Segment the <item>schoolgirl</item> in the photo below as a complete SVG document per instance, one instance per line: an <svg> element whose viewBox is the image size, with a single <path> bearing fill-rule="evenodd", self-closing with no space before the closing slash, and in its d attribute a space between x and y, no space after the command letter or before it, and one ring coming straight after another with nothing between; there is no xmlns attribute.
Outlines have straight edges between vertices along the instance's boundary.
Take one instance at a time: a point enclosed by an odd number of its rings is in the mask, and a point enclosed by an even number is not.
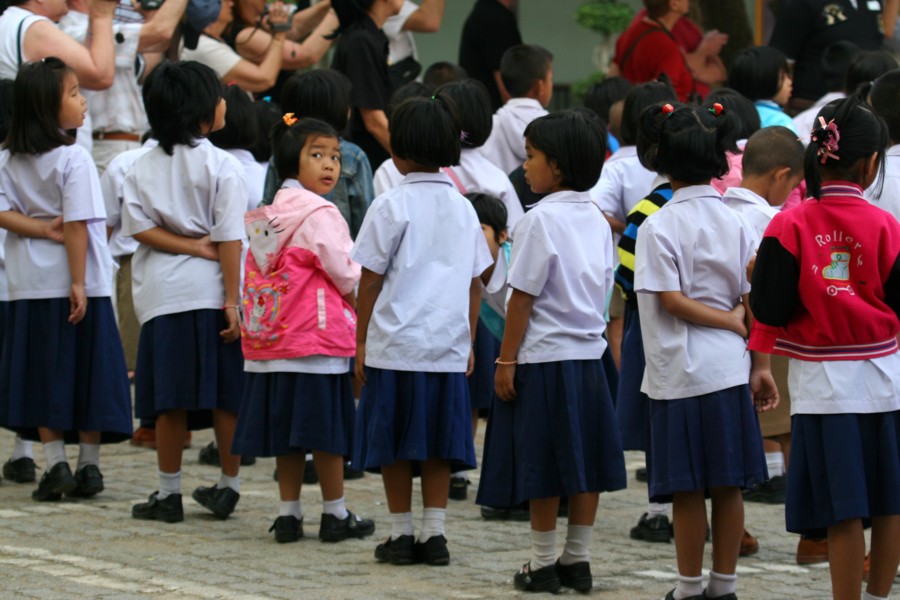
<svg viewBox="0 0 900 600"><path fill-rule="evenodd" d="M528 591L558 591L561 585L585 592L593 586L588 553L600 493L626 487L624 459L608 385L601 359L608 344L603 337L605 301L612 285L613 249L610 229L588 192L598 179L606 149L600 123L572 110L538 118L527 125L525 175L534 193L550 193L520 220L515 230L507 282L512 289L507 305L504 334L495 379L496 392L501 402L495 402L486 434L483 470L476 502L489 506L514 506L528 499L531 519L532 557L514 577L515 588ZM556 519L561 496L568 497L568 529L563 555L556 556Z"/></svg>
<svg viewBox="0 0 900 600"><path fill-rule="evenodd" d="M859 598L865 551L864 527L872 526L870 569L864 600L889 598L900 556L900 458L897 451L897 432L900 425L900 356L897 342L900 306L900 224L888 213L866 202L862 192L875 182L878 171L884 172L884 159L889 140L887 125L866 103L853 96L828 104L819 112L804 161L810 200L773 218L761 243L754 270L751 303L756 320L750 348L788 356L792 420L790 469L787 474L786 524L789 531L810 534L827 531L833 598Z"/></svg>
<svg viewBox="0 0 900 600"><path fill-rule="evenodd" d="M650 141L644 157L647 164L670 179L673 197L645 221L637 233L634 282L642 328L646 366L641 390L649 397L648 473L650 502L673 502L678 579L677 587L668 593L666 599L733 598L736 580L735 569L743 533L743 506L741 491L767 478L759 428L747 381L751 381L757 407L766 409L778 400L766 357L754 355L752 369L745 342L748 326L744 304L749 288L744 270L752 255L754 234L749 224L725 205L709 181L727 172L726 146L735 125L718 106L712 110L665 105L647 108L641 116L641 135ZM712 497L713 564L708 587L703 589L702 565L707 528L705 495Z"/></svg>
<svg viewBox="0 0 900 600"><path fill-rule="evenodd" d="M216 486L196 488L192 498L224 520L232 513L239 499L239 457L230 453L243 384L243 361L239 343L239 284L243 214L248 200L240 163L233 156L213 146L204 136L224 125L226 109L222 85L212 68L191 61L161 64L147 78L143 90L148 119L159 145L137 159L125 180L122 233L141 242L132 259L134 309L141 325L135 385L135 412L140 419L155 418L160 488L146 502L133 506L133 518L177 522L183 520L181 489L181 458L186 431L214 426L223 471Z"/></svg>
<svg viewBox="0 0 900 600"><path fill-rule="evenodd" d="M250 246L245 265L242 340L247 378L233 449L237 455L276 456L281 505L272 529L279 544L298 541L303 535L300 495L307 451L312 451L323 497L323 511L318 538L332 542L371 535L375 523L357 517L346 509L344 498L344 457L350 455L355 407L349 372L349 359L355 352L354 288L359 279L360 267L348 258L352 243L347 225L336 206L321 197L333 189L339 177L341 158L338 133L328 124L311 118L298 120L289 112L274 130L274 164L284 184L272 205L247 212L245 220Z"/></svg>
<svg viewBox="0 0 900 600"><path fill-rule="evenodd" d="M755 103L759 115L762 127L777 125L787 127L796 133L795 123L784 111L784 107L791 98L792 88L792 80L786 55L781 50L770 46L759 46L744 49L737 54L728 72L728 86Z"/></svg>
<svg viewBox="0 0 900 600"><path fill-rule="evenodd" d="M99 444L124 440L131 435L131 411L128 379L111 303L111 260L106 242L103 202L96 170L88 152L74 143L74 130L82 125L87 108L74 72L60 60L52 57L22 66L14 84L12 124L0 156L0 226L8 231L4 246L9 292L8 317L0 367L0 425L13 429L27 439L40 439L44 447L47 468L32 496L37 501L59 500L63 494L90 498L105 489L99 466ZM66 460L64 443L76 441L80 443L78 463L74 476ZM62 219L62 232L50 230L53 219Z"/></svg>
<svg viewBox="0 0 900 600"><path fill-rule="evenodd" d="M447 565L450 559L444 528L451 469L476 467L470 420L470 402L466 376L473 366L472 344L481 296L480 274L493 263L475 211L440 168L459 163L460 132L450 100L439 96L434 99L410 98L392 113L390 140L394 162L405 177L398 187L376 198L367 214L353 250L353 257L362 267L359 295L355 375L365 382L356 419L353 462L356 467L382 472L390 515L391 537L375 549L376 560L399 565L420 561L432 565ZM415 542L411 509L413 471L421 472L424 513L419 538Z"/></svg>

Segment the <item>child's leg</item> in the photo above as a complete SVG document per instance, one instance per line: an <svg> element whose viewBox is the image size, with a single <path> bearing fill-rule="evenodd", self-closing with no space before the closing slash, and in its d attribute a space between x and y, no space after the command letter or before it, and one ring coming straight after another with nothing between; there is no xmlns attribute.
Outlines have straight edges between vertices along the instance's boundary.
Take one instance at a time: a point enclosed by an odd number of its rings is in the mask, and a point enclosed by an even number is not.
<svg viewBox="0 0 900 600"><path fill-rule="evenodd" d="M412 470L410 461L398 461L393 464L381 466L382 476L392 526L391 539L397 539L402 536L413 534L413 530L411 510L412 482Z"/></svg>
<svg viewBox="0 0 900 600"><path fill-rule="evenodd" d="M900 564L900 520L900 515L877 517L872 518L871 550L870 559L871 564L868 583L866 591L876 597L889 597L893 582Z"/></svg>
<svg viewBox="0 0 900 600"><path fill-rule="evenodd" d="M282 503L289 502L299 502L302 484L302 478L305 466L305 454L299 453L276 456L276 466L278 473L278 484L280 499ZM300 517L300 514L294 516Z"/></svg>
<svg viewBox="0 0 900 600"><path fill-rule="evenodd" d="M865 556L865 541L861 519L848 519L828 528L828 552L833 594L834 600L854 599L859 598L863 572L863 564Z"/></svg>
<svg viewBox="0 0 900 600"><path fill-rule="evenodd" d="M787 471L789 464L791 441L791 433L785 433L772 438L779 444L784 458L784 470Z"/></svg>
<svg viewBox="0 0 900 600"><path fill-rule="evenodd" d="M87 432L79 431L79 452L78 461L76 469L78 471L86 466L91 465L99 468L99 460L101 432Z"/></svg>
<svg viewBox="0 0 900 600"><path fill-rule="evenodd" d="M161 473L171 474L180 473L182 457L182 446L187 426L187 414L185 410L171 410L158 415L156 421L157 448L158 468Z"/></svg>
<svg viewBox="0 0 900 600"><path fill-rule="evenodd" d="M344 495L344 460L342 456L334 454L316 451L312 453L316 471L319 477L319 482L324 503L331 502L339 500L343 501ZM346 510L344 510L345 515L334 514L340 518L346 518Z"/></svg>
<svg viewBox="0 0 900 600"><path fill-rule="evenodd" d="M707 523L706 507L704 491L696 491L675 493L673 497L673 521L678 573L678 583L676 589L676 598L683 598L702 594L702 569Z"/></svg>
<svg viewBox="0 0 900 600"><path fill-rule="evenodd" d="M44 449L46 462L46 469L49 470L58 463L66 461L65 450L62 431L49 429L44 427L38 427L39 436Z"/></svg>
<svg viewBox="0 0 900 600"><path fill-rule="evenodd" d="M445 528L444 528L448 498L451 473L451 466L447 460L433 458L421 463L421 479L423 503L423 520L418 541L425 542L431 538L445 535Z"/></svg>
<svg viewBox="0 0 900 600"><path fill-rule="evenodd" d="M532 544L532 556L530 564L532 571L554 564L556 559L556 524L560 501L559 497L533 499L529 501Z"/></svg>
<svg viewBox="0 0 900 600"><path fill-rule="evenodd" d="M583 493L568 497L569 511L567 536L563 552L559 559L561 565L568 565L583 562L589 562L589 548L599 500L599 493Z"/></svg>
<svg viewBox="0 0 900 600"><path fill-rule="evenodd" d="M229 411L221 410L213 410L213 418L214 430L223 474L229 478L238 478L240 463L240 456L231 453L231 449L234 435L237 423L237 414ZM183 435L181 439L183 442Z"/></svg>
<svg viewBox="0 0 900 600"><path fill-rule="evenodd" d="M31 441L22 439L20 435L16 435L13 450L9 460L14 461L23 458L33 459L33 442Z"/></svg>
<svg viewBox="0 0 900 600"><path fill-rule="evenodd" d="M707 592L708 597L712 599L734 593L736 579L735 572L744 530L744 511L743 500L740 489L736 487L723 487L710 489L712 504L712 525L713 567Z"/></svg>

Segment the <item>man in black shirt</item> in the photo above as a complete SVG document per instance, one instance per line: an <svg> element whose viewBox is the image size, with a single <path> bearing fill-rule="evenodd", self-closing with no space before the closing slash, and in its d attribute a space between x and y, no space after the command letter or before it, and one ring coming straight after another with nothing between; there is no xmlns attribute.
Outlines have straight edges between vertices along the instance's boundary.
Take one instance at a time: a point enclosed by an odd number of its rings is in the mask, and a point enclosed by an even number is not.
<svg viewBox="0 0 900 600"><path fill-rule="evenodd" d="M499 73L501 57L508 48L523 43L517 24L515 12L517 0L477 0L463 27L459 53L459 64L471 77L480 81L487 87L494 112L501 107L507 98Z"/></svg>

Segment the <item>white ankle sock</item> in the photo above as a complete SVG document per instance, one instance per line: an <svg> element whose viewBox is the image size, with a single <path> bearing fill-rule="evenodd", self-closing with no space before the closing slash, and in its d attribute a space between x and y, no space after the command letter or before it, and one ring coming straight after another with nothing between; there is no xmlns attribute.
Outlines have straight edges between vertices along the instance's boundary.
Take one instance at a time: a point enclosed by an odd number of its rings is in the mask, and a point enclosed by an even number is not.
<svg viewBox="0 0 900 600"><path fill-rule="evenodd" d="M774 452L770 453L768 451L765 456L769 478L784 475L784 456L782 452Z"/></svg>
<svg viewBox="0 0 900 600"><path fill-rule="evenodd" d="M302 520L302 511L301 502L299 499L295 501L281 501L279 507L279 516L291 516Z"/></svg>
<svg viewBox="0 0 900 600"><path fill-rule="evenodd" d="M532 551L532 557L530 562L531 570L536 570L554 564L556 559L556 531L539 532L531 529Z"/></svg>
<svg viewBox="0 0 900 600"><path fill-rule="evenodd" d="M589 562L589 549L593 528L592 526L568 525L566 540L562 554L559 558L559 562L566 566L580 562Z"/></svg>
<svg viewBox="0 0 900 600"><path fill-rule="evenodd" d="M434 508L424 508L421 529L420 527L419 541L424 542L434 536L444 535L445 531L444 524L445 526L446 509Z"/></svg>
<svg viewBox="0 0 900 600"><path fill-rule="evenodd" d="M43 444L43 447L47 464L46 465L47 471L57 464L62 462L66 462L65 446L63 440L58 440L56 441L48 442Z"/></svg>
<svg viewBox="0 0 900 600"><path fill-rule="evenodd" d="M79 446L79 452L76 470L79 470L85 466L89 465L93 465L99 468L100 448L100 444L93 444L81 443Z"/></svg>
<svg viewBox="0 0 900 600"><path fill-rule="evenodd" d="M647 509L648 517L651 518L657 516L662 516L669 517L671 510L671 503L657 503L649 502Z"/></svg>
<svg viewBox="0 0 900 600"><path fill-rule="evenodd" d="M16 435L13 451L10 460L17 460L24 457L33 458L33 442L24 440L20 437Z"/></svg>
<svg viewBox="0 0 900 600"><path fill-rule="evenodd" d="M675 600L681 600L695 596L700 596L703 591L703 579L702 575L697 577L688 577L678 574L677 579L677 584L674 596Z"/></svg>
<svg viewBox="0 0 900 600"><path fill-rule="evenodd" d="M406 513L389 513L388 520L391 525L391 539L395 540L404 535L413 535L414 531L411 511Z"/></svg>
<svg viewBox="0 0 900 600"><path fill-rule="evenodd" d="M727 575L711 571L706 592L706 596L711 600L729 594L735 593L737 576L734 574Z"/></svg>
<svg viewBox="0 0 900 600"><path fill-rule="evenodd" d="M863 600L889 600L890 596L882 598L882 597L875 596L867 592L863 592L862 599Z"/></svg>
<svg viewBox="0 0 900 600"><path fill-rule="evenodd" d="M174 473L165 473L161 471L158 472L159 478L159 488L157 496L158 500L163 500L170 495L179 494L181 493L181 472L180 470Z"/></svg>
<svg viewBox="0 0 900 600"><path fill-rule="evenodd" d="M224 489L222 488L229 487L234 491L239 494L240 492L240 480L239 476L230 477L221 472L219 481L217 485L219 489Z"/></svg>
<svg viewBox="0 0 900 600"><path fill-rule="evenodd" d="M330 514L341 520L346 519L349 513L346 508L344 497L330 501L323 501L323 514Z"/></svg>

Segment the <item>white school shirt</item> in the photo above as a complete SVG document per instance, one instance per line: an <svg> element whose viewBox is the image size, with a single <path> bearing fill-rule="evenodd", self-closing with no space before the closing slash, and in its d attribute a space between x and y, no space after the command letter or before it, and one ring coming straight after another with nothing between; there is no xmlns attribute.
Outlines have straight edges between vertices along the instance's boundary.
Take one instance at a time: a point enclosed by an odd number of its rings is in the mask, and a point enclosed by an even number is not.
<svg viewBox="0 0 900 600"><path fill-rule="evenodd" d="M257 162L250 151L243 149L229 149L225 151L237 158L243 169L247 191L247 201L246 210L252 210L258 207L262 200L265 183L265 179L268 163L264 164Z"/></svg>
<svg viewBox="0 0 900 600"><path fill-rule="evenodd" d="M722 199L725 205L741 214L753 229L756 235L754 243L754 250L758 247L771 220L780 212L778 208L772 206L763 198L749 189L737 187L729 187L723 195Z"/></svg>
<svg viewBox="0 0 900 600"><path fill-rule="evenodd" d="M501 200L507 209L507 229L510 233L524 213L520 200L507 174L496 166L489 160L476 148L462 148L459 165L451 168L469 193L478 192L493 196Z"/></svg>
<svg viewBox="0 0 900 600"><path fill-rule="evenodd" d="M585 360L600 359L607 345L603 335L606 325L603 317L607 298L613 283L613 250L611 229L587 192L563 191L546 196L523 216L516 228L508 275L509 286L535 297L531 315L517 355L518 363L542 363L569 360Z"/></svg>
<svg viewBox="0 0 900 600"><path fill-rule="evenodd" d="M885 169L883 175L883 184L879 190L879 178L864 192L864 196L872 204L890 213L900 221L900 145L893 145L885 152Z"/></svg>
<svg viewBox="0 0 900 600"><path fill-rule="evenodd" d="M399 171L394 163L392 158L387 158L377 169L373 177L373 186L375 195L378 196L397 187L403 179L403 175Z"/></svg>
<svg viewBox="0 0 900 600"><path fill-rule="evenodd" d="M753 255L755 234L744 218L724 205L712 186L691 186L677 191L661 209L646 219L638 230L635 254L635 287L641 317L646 363L641 390L653 399L664 400L697 396L744 384L749 381L750 354L746 349L746 341L736 334L725 330L699 326L674 317L663 308L656 292L680 291L687 297L719 310L731 310L750 289L745 274L745 266Z"/></svg>
<svg viewBox="0 0 900 600"><path fill-rule="evenodd" d="M390 17L385 21L381 29L388 39L389 64L394 64L410 56L418 61L418 56L416 46L412 32L403 30L404 25L411 15L419 9L418 5L409 0L405 0L400 10L397 14Z"/></svg>
<svg viewBox="0 0 900 600"><path fill-rule="evenodd" d="M624 223L627 216L638 202L645 198L647 191L653 189L652 184L657 174L642 167L638 158L636 146L623 146L605 161L598 181L590 191L591 197L604 213Z"/></svg>
<svg viewBox="0 0 900 600"><path fill-rule="evenodd" d="M474 209L469 201L458 192L448 176L442 173L409 173L397 188L377 197L367 212L350 257L372 272L384 275L383 287L377 298L368 328L366 346L366 365L382 369L433 372L466 372L471 345L471 334L469 324L469 291L472 283L493 261Z"/></svg>
<svg viewBox="0 0 900 600"><path fill-rule="evenodd" d="M504 247L501 245L491 277L482 292L482 298L496 313L505 319L507 298L509 294L508 275L509 269L509 265Z"/></svg>
<svg viewBox="0 0 900 600"><path fill-rule="evenodd" d="M123 236L121 232L122 223L123 190L125 177L136 160L158 145L157 140L150 138L139 148L123 152L112 159L100 179L100 183L106 212L106 226L112 230L108 241L110 253L117 263L120 257L134 254L139 244L133 237Z"/></svg>
<svg viewBox="0 0 900 600"><path fill-rule="evenodd" d="M62 215L64 222L87 221L88 235L85 281L85 292L88 297L107 297L111 295L112 262L106 242L105 214L97 171L90 154L81 146L74 144L70 146L61 146L40 155L9 155L8 149L0 152L6 162L0 172L0 211L12 210L31 217L49 220ZM64 244L45 239L25 237L9 231L5 243L5 256L10 300L69 298L71 279L66 250Z"/></svg>
<svg viewBox="0 0 900 600"><path fill-rule="evenodd" d="M179 144L174 146L172 157L167 155L161 147L156 147L137 160L125 178L122 234L131 236L158 226L183 237L200 238L208 234L213 242L239 241L245 238L243 218L247 201L241 166L233 156L215 147L206 139L198 139L195 147ZM221 309L224 302L224 284L219 262L182 254L172 254L141 244L135 253L132 263L133 293L136 316L142 325L157 316L203 309Z"/></svg>
<svg viewBox="0 0 900 600"><path fill-rule="evenodd" d="M512 98L498 109L493 116L493 125L491 134L485 144L479 148L480 152L491 162L507 175L522 165L526 157L524 131L528 124L535 119L548 114L548 112L537 100L529 98Z"/></svg>

